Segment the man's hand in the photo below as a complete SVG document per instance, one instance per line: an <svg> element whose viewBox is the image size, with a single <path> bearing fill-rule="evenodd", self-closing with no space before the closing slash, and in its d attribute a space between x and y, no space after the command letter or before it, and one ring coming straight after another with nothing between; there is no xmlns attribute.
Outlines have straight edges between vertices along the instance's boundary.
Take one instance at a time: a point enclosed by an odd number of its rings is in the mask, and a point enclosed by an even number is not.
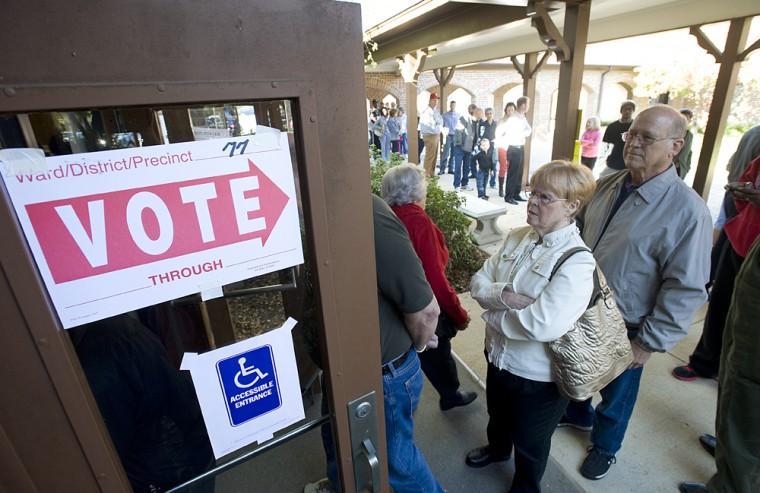
<svg viewBox="0 0 760 493"><path fill-rule="evenodd" d="M433 335L429 341L425 344L425 348L428 349L434 349L438 347L438 337L435 333Z"/></svg>
<svg viewBox="0 0 760 493"><path fill-rule="evenodd" d="M404 314L405 324L414 344L415 348L422 348L434 337L440 311L440 308L434 296L428 305L420 311L409 314Z"/></svg>
<svg viewBox="0 0 760 493"><path fill-rule="evenodd" d="M735 198L739 200L748 202L757 207L760 207L760 189L748 188L746 189L731 189L730 191Z"/></svg>
<svg viewBox="0 0 760 493"><path fill-rule="evenodd" d="M505 287L501 294L501 298L504 303L510 308L519 310L525 308L535 302L535 299L527 296L516 293Z"/></svg>
<svg viewBox="0 0 760 493"><path fill-rule="evenodd" d="M630 342L631 344L633 352L633 360L629 366L629 369L640 368L648 361L652 354L651 352L645 349L634 340Z"/></svg>

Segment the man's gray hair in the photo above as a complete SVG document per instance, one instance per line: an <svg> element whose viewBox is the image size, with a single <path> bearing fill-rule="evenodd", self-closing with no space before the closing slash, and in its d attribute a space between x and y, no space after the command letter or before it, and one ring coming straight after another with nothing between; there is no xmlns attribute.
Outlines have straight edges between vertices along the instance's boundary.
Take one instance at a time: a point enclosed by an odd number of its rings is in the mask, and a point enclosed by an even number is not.
<svg viewBox="0 0 760 493"><path fill-rule="evenodd" d="M381 196L390 206L399 205L403 205L420 201L426 197L427 185L424 175L424 171L422 167L412 164L404 164L392 167L383 175L381 186Z"/></svg>
<svg viewBox="0 0 760 493"><path fill-rule="evenodd" d="M521 96L516 99L516 106L518 109L522 106L530 102L530 98L526 96Z"/></svg>

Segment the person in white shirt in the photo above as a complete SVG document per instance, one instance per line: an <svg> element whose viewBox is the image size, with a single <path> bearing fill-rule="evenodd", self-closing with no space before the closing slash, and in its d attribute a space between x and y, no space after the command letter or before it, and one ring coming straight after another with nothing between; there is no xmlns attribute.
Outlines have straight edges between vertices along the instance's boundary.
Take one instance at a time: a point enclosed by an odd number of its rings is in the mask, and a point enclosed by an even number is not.
<svg viewBox="0 0 760 493"><path fill-rule="evenodd" d="M507 160L509 164L509 169L507 174L504 195L505 202L512 204L525 200L520 195L522 185L524 146L526 138L530 136L532 130L525 115L529 108L530 102L529 98L522 96L516 100L517 110L507 121L503 130L504 137L501 144L507 147Z"/></svg>
<svg viewBox="0 0 760 493"><path fill-rule="evenodd" d="M510 491L538 492L550 451L551 437L568 403L552 380L548 343L564 335L587 308L593 289L593 274L596 264L590 251L582 251L568 257L553 276L552 271L560 257L571 248L586 246L575 223L575 214L592 198L596 185L593 174L584 166L564 161L553 161L540 168L531 179L531 193L527 208L527 226L510 231L502 246L472 278L471 294L485 311L481 316L486 323L485 348L488 362L486 392L489 420L487 428L488 445L471 450L465 461L469 467L482 467L491 463L508 460L514 448L515 454L515 473Z"/></svg>
<svg viewBox="0 0 760 493"><path fill-rule="evenodd" d="M427 176L430 177L434 176L436 162L440 145L440 138L443 128L443 120L441 115L436 109L440 97L434 92L430 94L428 106L423 111L420 116L419 125L420 134L424 143L425 152L424 167Z"/></svg>
<svg viewBox="0 0 760 493"><path fill-rule="evenodd" d="M504 198L504 187L508 168L507 151L508 143L507 145L506 134L507 128L506 124L508 120L516 111L516 105L512 102L508 102L505 106L503 119L496 128L495 143L497 150L497 157L499 165L498 172L499 196Z"/></svg>

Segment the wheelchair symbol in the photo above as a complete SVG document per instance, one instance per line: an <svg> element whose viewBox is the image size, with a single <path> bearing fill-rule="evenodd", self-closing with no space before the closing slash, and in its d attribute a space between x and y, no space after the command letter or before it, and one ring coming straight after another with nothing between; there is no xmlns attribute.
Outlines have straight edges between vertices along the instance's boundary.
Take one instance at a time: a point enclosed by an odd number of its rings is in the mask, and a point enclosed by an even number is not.
<svg viewBox="0 0 760 493"><path fill-rule="evenodd" d="M262 379L267 377L269 373L263 373L257 368L253 366L245 367L246 357L241 357L238 362L240 369L235 375L234 380L235 385L240 388L247 388L253 386ZM257 375L248 383L240 383L240 377L248 377L254 374Z"/></svg>

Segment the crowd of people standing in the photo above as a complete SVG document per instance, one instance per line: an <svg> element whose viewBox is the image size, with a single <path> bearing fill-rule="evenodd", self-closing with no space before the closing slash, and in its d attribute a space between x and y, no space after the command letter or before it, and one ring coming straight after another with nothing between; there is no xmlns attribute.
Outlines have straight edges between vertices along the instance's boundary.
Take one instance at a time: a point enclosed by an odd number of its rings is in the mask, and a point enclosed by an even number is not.
<svg viewBox="0 0 760 493"><path fill-rule="evenodd" d="M426 178L434 175L441 147L437 174L453 173L455 189L472 190L468 180L475 178L479 197L488 199L486 188L499 186L499 194L508 204L527 199L527 226L510 231L500 248L471 279L471 294L484 310L479 316L485 321L486 389L487 409L486 444L466 453L465 464L475 468L514 458L515 470L509 492L539 492L554 429L565 425L588 435L591 445L580 468L581 475L594 481L605 477L616 460L635 407L644 367L654 353L670 351L686 334L696 310L705 302L712 287L705 332L689 364L673 369L673 376L682 380L716 376L721 365L717 436L699 440L716 454L718 472L708 485L681 483L681 492L751 491L760 485L751 471L758 466L756 421L747 406L735 406L736 399L756 404L760 396L756 341L751 329L757 304L749 299L760 285L760 243L760 151L758 126L746 134L731 162L731 178L722 210L721 229L716 238L705 202L683 181L691 162L690 111L657 104L635 115L635 104L627 100L620 105L620 117L601 132L599 118L590 117L580 138L581 164L554 160L535 171L526 190L522 190L522 149L532 130L525 117L530 102L526 97L506 105L503 121L497 122L492 108L467 107L467 114L457 114L455 101L442 116L436 110L438 98L434 92L420 118L420 134L430 152L421 167L410 164L391 168L383 180L382 196L405 228L431 290L437 317L427 337L418 336L414 348L422 361L422 370L439 393L441 410L469 404L476 395L460 391L449 338L469 325L470 315L462 307L444 275L448 254L442 233L424 211ZM571 400L558 389L548 346L565 335L599 293L595 269L602 272L619 308L630 341L631 364L602 387L600 402ZM396 491L443 491L413 441L413 416L409 416L407 442L412 454L397 457L389 450L391 484ZM609 149L599 181L592 173L604 143ZM383 356L384 370L406 364L408 351L394 358ZM421 473L392 463L412 455ZM378 286L379 296L401 295ZM580 254L567 256L569 250L581 250Z"/></svg>

